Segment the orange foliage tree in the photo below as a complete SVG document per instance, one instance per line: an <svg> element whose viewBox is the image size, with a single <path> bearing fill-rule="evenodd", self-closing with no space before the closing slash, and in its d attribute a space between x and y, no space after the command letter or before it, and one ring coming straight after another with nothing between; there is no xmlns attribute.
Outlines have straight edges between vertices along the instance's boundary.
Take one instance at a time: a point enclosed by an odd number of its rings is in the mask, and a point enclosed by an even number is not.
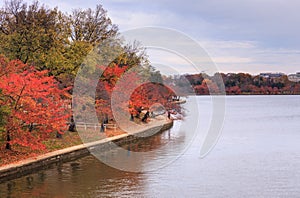
<svg viewBox="0 0 300 198"><path fill-rule="evenodd" d="M139 74L138 71L131 71L126 73L126 77L121 78L129 68L126 66L120 67L116 64L108 67L99 67L104 71L99 81L96 92L96 110L99 117L102 118L104 113L105 114L112 118L111 102L112 92L116 93L117 97L123 98L126 92L126 91L130 90L135 87L136 87L130 95L129 101L123 101L123 103L118 105L118 109L121 111L126 111L132 114L137 114L140 107L142 107L145 109L149 109L153 104L158 103L165 107L166 109L175 108L179 105L173 104L170 101L173 95L175 96L174 92L169 88L160 83L150 82L144 84L140 84L142 81L143 75ZM117 82L121 79L121 86L116 86Z"/></svg>
<svg viewBox="0 0 300 198"><path fill-rule="evenodd" d="M67 102L69 97L66 89L59 89L58 84L53 76L49 77L47 71L36 71L34 68L22 63L19 61L12 61L8 62L5 58L1 57L0 60L1 65L0 70L0 88L2 97L1 104L9 109L9 115L6 116L6 123L4 137L6 140L6 149L11 149L11 145L16 144L33 149L44 149L45 147L42 142L48 138L54 133L58 133L62 134L66 127L66 122L70 115Z"/></svg>
<svg viewBox="0 0 300 198"><path fill-rule="evenodd" d="M95 107L98 117L98 118L103 119L105 116L112 117L111 103L110 98L111 100L111 95L116 84L120 77L125 73L127 68L126 66L120 67L118 65L114 64L107 67L103 66L99 66L99 67L103 72L97 86L96 91Z"/></svg>
<svg viewBox="0 0 300 198"><path fill-rule="evenodd" d="M131 95L129 103L131 108L132 106L133 113L137 113L136 110L141 107L146 108L144 109L149 109L152 105L157 104L163 105L165 109L175 109L176 104L172 103L171 98L172 100L172 96L175 96L175 93L169 88L159 83L150 82L139 86Z"/></svg>

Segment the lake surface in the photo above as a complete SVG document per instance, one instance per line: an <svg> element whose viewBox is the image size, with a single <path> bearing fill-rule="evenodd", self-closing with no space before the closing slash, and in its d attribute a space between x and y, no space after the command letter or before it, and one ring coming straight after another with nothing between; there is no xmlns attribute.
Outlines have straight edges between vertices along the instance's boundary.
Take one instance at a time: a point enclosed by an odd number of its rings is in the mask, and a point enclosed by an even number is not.
<svg viewBox="0 0 300 198"><path fill-rule="evenodd" d="M156 167L152 170L139 173L122 171L109 167L91 155L72 162L57 165L53 165L50 169L0 184L0 197L114 197L300 197L300 96L227 96L226 101L226 114L221 135L216 145L206 157L200 159L200 150L205 136L210 126L212 117L212 103L210 97L191 97L185 105L188 116L184 121L176 121L171 129L137 144L128 146L128 150L153 151L146 159L132 162L135 166L150 167ZM193 98L199 102L198 111L190 102ZM169 159L170 162L163 165L154 166L165 159ZM192 123L197 123L196 128Z"/></svg>

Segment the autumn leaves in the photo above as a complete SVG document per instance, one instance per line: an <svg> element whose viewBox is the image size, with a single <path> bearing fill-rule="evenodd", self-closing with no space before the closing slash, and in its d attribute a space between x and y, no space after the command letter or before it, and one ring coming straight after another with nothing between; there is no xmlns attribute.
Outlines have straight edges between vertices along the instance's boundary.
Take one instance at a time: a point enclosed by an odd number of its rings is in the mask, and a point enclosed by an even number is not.
<svg viewBox="0 0 300 198"><path fill-rule="evenodd" d="M70 97L67 89L61 89L58 87L58 83L53 76L48 76L48 71L38 71L34 68L22 63L21 61L9 61L3 57L0 58L1 66L0 74L1 105L6 107L9 111L8 115L3 118L5 123L3 135L6 142L6 149L11 149L11 145L16 144L34 149L43 149L44 147L42 141L48 138L53 132L58 133L63 133L66 129L66 121L69 117L71 111L67 108Z"/></svg>
<svg viewBox="0 0 300 198"><path fill-rule="evenodd" d="M124 45L118 35L118 29L107 16L101 5L97 5L95 9L75 10L70 14L64 13L56 8L52 9L35 2L29 5L20 0L12 0L5 3L4 7L0 11L0 69L0 133L2 138L0 141L8 150L15 144L33 149L42 149L46 147L41 143L54 134L61 134L66 130L71 114L71 99L75 78L79 68L92 73L91 65L102 71L97 88L94 90L95 96L88 105L82 106L86 108L91 104L91 108L96 108L98 119L101 123L102 118L107 116L112 120L113 116L111 108L111 98L113 92L121 94L128 89L128 86L136 86L128 100L118 106L123 111L137 114L137 108L143 107L147 109L157 102L169 108L168 99L175 93L162 85L162 78L159 72L154 70L150 65L144 50L136 43ZM132 68L138 68L136 73L130 73L120 88L116 86L121 77ZM109 60L103 67L100 63L104 60ZM141 86L145 79L150 82ZM91 61L85 64L88 55ZM90 55L91 50L97 53ZM151 79L158 79L155 83Z"/></svg>

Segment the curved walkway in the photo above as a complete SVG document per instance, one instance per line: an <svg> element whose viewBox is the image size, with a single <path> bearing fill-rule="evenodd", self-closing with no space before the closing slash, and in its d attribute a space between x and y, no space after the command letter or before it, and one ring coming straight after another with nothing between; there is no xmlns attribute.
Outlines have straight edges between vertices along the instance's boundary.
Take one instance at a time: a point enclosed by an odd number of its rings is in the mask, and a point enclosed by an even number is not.
<svg viewBox="0 0 300 198"><path fill-rule="evenodd" d="M6 165L0 167L0 182L8 180L22 176L33 172L42 169L44 169L55 163L74 160L81 157L90 154L88 149L99 145L105 149L109 150L109 143L116 140L120 144L125 144L136 139L143 137L148 137L171 128L173 124L173 120L168 120L163 116L160 118L151 119L153 120L148 123L140 125L140 127L133 128L131 132L126 134L123 134L88 143L75 146L51 152L35 157L30 158L10 164Z"/></svg>

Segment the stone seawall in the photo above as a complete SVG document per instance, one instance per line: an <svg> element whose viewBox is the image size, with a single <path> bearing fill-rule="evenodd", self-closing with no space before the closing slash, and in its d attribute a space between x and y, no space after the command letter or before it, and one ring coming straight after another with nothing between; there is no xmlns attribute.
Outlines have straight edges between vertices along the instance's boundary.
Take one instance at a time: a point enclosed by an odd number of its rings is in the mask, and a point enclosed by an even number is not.
<svg viewBox="0 0 300 198"><path fill-rule="evenodd" d="M102 149L105 151L109 150L113 147L112 142L120 146L125 145L162 132L169 129L173 126L173 121L166 120L163 125L151 127L134 134L135 135L124 134L105 139L98 141L71 147L56 151L51 152L43 155L32 158L27 159L19 162L7 165L0 167L0 183L9 180L33 173L39 170L46 169L58 163L60 163L75 160L82 157L90 154L90 150L97 149ZM158 126L159 132L156 131Z"/></svg>

